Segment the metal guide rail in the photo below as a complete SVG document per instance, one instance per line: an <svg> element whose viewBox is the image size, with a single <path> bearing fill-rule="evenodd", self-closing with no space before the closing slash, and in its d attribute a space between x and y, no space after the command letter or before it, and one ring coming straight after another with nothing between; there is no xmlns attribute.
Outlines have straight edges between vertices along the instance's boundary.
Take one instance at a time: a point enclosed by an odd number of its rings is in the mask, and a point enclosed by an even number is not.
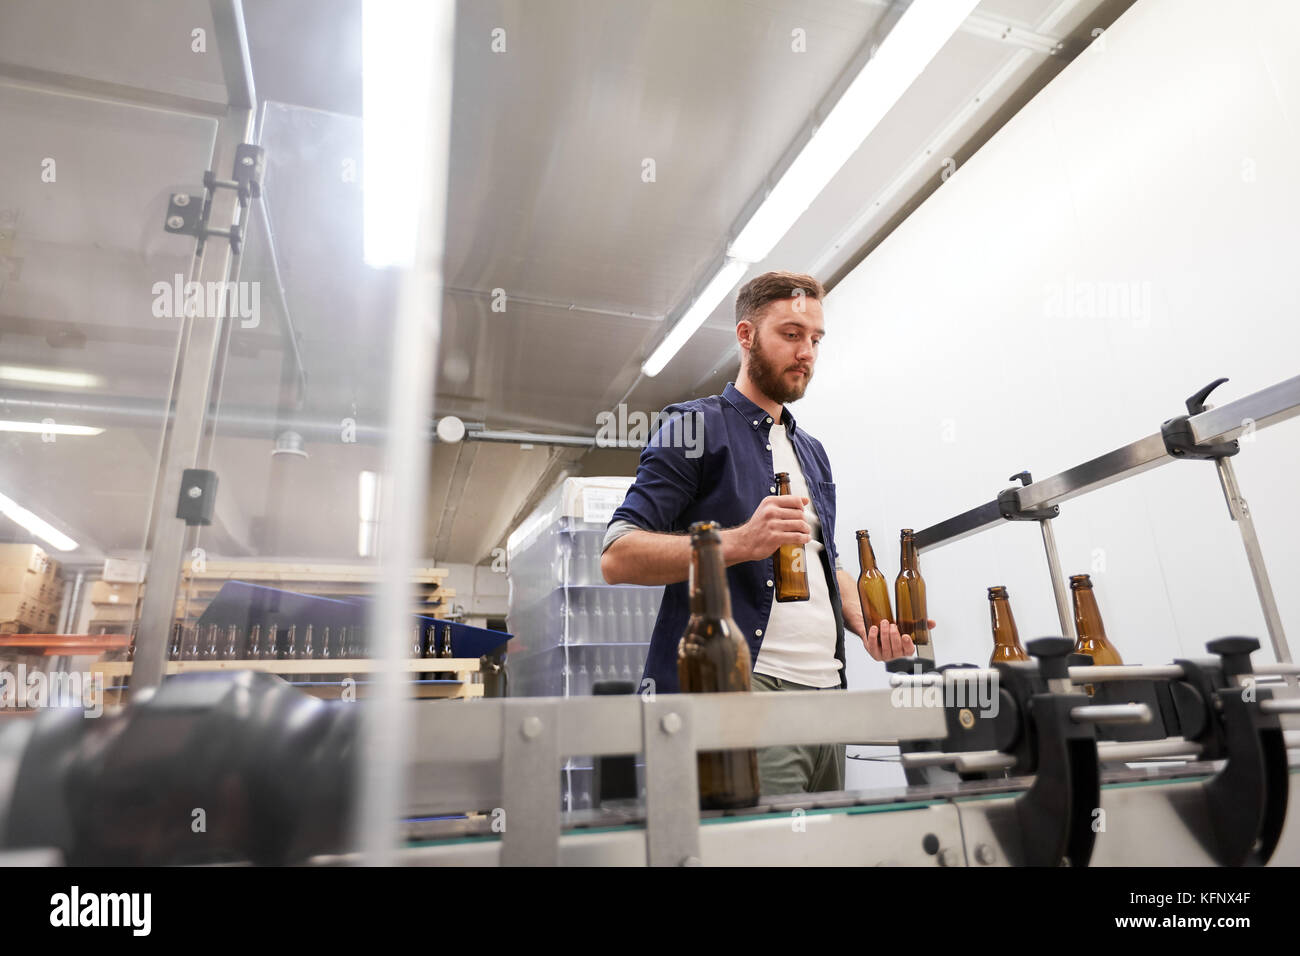
<svg viewBox="0 0 1300 956"><path fill-rule="evenodd" d="M486 808L482 823L427 828L427 844L408 851L412 863L587 864L862 863L1064 865L1160 863L1263 864L1274 858L1300 864L1300 822L1294 820L1283 844L1290 790L1300 787L1300 766L1288 768L1287 746L1300 747L1300 731L1286 737L1281 715L1300 714L1300 698L1276 698L1249 665L1258 640L1233 637L1210 642L1218 661L1179 661L1163 668L1071 666L1071 641L1051 637L1029 643L1038 663L934 669L927 661L896 661L893 689L839 693L727 694L486 701L466 710L454 724L427 713L417 731L416 803L429 813L472 805ZM789 743L868 742L899 745L910 789L894 795L806 794L767 799L749 811L699 812L695 752ZM559 768L569 756L631 754L645 756L645 805L560 816ZM1102 791L1104 765L1181 756L1202 762L1163 776L1110 775ZM459 769L469 763L485 770L469 795ZM1098 688L1092 698L1075 688L1085 682ZM804 840L816 817L817 837ZM1276 664L1269 675L1295 671Z"/></svg>
<svg viewBox="0 0 1300 956"><path fill-rule="evenodd" d="M1067 638L1029 641L1035 661L982 667L903 660L890 662L892 688L868 691L593 696L588 698L497 698L456 705L405 704L416 732L406 759L408 817L481 813L479 822L410 821L407 838L429 840L404 851L407 863L532 865L625 863L634 865L809 864L1019 865L1300 863L1300 812L1287 813L1300 778L1299 744L1300 697L1268 680L1297 672L1294 664L1251 669L1254 638L1224 637L1208 644L1214 658L1153 667L1082 667ZM354 857L359 774L365 769L361 727L376 711L372 702L321 701L266 673L179 673L117 714L86 721L79 711L56 708L0 726L0 852L46 850L75 865L350 862ZM896 794L801 794L761 800L757 807L719 813L699 811L697 752L779 745L839 742L896 746L910 788ZM595 756L599 813L561 814L560 771L570 757ZM1177 757L1198 761L1161 774L1134 777L1122 763ZM200 840L184 825L194 807L207 809L207 829ZM643 804L633 774L623 773L639 753L645 758Z"/></svg>
<svg viewBox="0 0 1300 956"><path fill-rule="evenodd" d="M1292 659L1248 504L1242 494L1230 459L1239 452L1238 436L1244 432L1262 429L1300 414L1300 376L1295 376L1217 408L1205 404L1210 393L1227 379L1217 379L1186 400L1187 414L1163 422L1160 431L1043 480L1033 481L1028 471L1012 477L1022 481L1024 486L1005 489L993 500L917 532L915 539L918 553L954 542L1013 520L1035 520L1040 523L1062 631L1065 636L1076 637L1051 525L1064 501L1176 460L1207 460L1215 464L1231 518L1238 524L1276 659L1289 664Z"/></svg>

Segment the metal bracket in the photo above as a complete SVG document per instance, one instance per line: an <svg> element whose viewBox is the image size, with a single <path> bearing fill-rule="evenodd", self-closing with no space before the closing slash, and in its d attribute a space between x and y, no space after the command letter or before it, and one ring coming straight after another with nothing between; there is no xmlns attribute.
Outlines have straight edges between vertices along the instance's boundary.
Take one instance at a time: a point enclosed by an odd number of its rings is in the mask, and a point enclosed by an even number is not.
<svg viewBox="0 0 1300 956"><path fill-rule="evenodd" d="M183 469L176 517L183 519L188 526L211 526L215 505L215 497L218 481L217 475L214 471L203 469Z"/></svg>
<svg viewBox="0 0 1300 956"><path fill-rule="evenodd" d="M1059 505L1051 505L1045 508L1033 509L1024 509L1020 506L1018 494L1019 489L1013 486L999 492L997 498L998 507L1003 518L1007 520L1046 520L1059 516ZM1015 475L1011 476L1009 480L1020 480L1023 487L1032 483L1031 472L1023 471Z"/></svg>
<svg viewBox="0 0 1300 956"><path fill-rule="evenodd" d="M1031 730L1035 779L1029 790L1014 800L1026 866L1088 866L1095 840L1092 811L1100 806L1100 771L1094 726L1077 722L1071 716L1072 709L1090 702L1085 694L1054 692L1062 680L1069 682L1067 659L1073 643L1063 638L1043 638L1028 642L1027 649L1036 659L1040 676L1047 681L1049 692L1032 696L1025 711Z"/></svg>
<svg viewBox="0 0 1300 956"><path fill-rule="evenodd" d="M691 701L687 695L675 694L643 701L643 752L645 756L647 861L650 866L699 865L701 861L699 843L699 797L698 768Z"/></svg>
<svg viewBox="0 0 1300 956"><path fill-rule="evenodd" d="M559 864L560 810L561 795L558 740L559 718L556 701L542 698L508 699L503 701L502 742L502 785L505 814L500 863L509 866L555 866Z"/></svg>
<svg viewBox="0 0 1300 956"><path fill-rule="evenodd" d="M1206 411L1205 401L1211 392L1230 379L1218 378L1184 401L1189 414L1169 419L1161 424L1161 434L1167 451L1173 458L1191 460L1215 460L1237 455L1240 443L1235 439L1225 442L1197 444L1189 419Z"/></svg>
<svg viewBox="0 0 1300 956"><path fill-rule="evenodd" d="M201 248L209 236L225 237L230 242L232 253L241 254L247 218L242 214L252 199L261 197L262 182L265 172L265 148L244 142L236 147L232 180L217 179L213 170L205 171L203 177L204 197L181 193L170 196L164 223L165 232L195 236ZM228 228L208 228L212 193L222 188L235 190L238 194L241 213L239 220Z"/></svg>
<svg viewBox="0 0 1300 956"><path fill-rule="evenodd" d="M1289 786L1286 745L1278 716L1264 711L1261 702L1272 698L1271 689L1258 688L1255 700L1246 700L1248 685L1239 684L1236 678L1252 674L1249 655L1260 647L1258 639L1246 637L1225 637L1208 642L1207 649L1221 657L1226 686L1214 693L1214 710L1221 723L1228 761L1221 771L1203 785L1213 837L1213 852L1221 866L1266 865L1277 845L1286 819Z"/></svg>

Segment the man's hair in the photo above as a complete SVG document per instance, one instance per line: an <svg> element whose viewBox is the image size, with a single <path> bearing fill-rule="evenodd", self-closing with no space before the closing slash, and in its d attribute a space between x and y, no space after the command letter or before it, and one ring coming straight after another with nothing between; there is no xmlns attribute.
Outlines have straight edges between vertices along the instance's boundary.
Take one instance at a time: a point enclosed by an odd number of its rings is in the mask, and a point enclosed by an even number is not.
<svg viewBox="0 0 1300 956"><path fill-rule="evenodd" d="M825 290L818 280L809 275L778 271L773 271L757 276L744 285L737 295L735 311L736 323L747 320L757 324L758 319L769 304L776 301L794 298L801 295L820 301L825 296Z"/></svg>

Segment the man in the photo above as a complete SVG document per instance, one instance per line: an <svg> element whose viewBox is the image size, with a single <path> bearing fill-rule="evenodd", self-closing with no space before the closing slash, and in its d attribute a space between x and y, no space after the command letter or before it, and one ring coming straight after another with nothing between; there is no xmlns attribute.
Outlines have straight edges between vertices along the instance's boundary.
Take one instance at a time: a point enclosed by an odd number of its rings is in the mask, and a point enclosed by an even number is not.
<svg viewBox="0 0 1300 956"><path fill-rule="evenodd" d="M846 689L844 627L860 637L872 659L885 660L913 654L913 642L891 622L867 630L853 578L839 564L834 539L836 496L830 467L822 445L798 426L786 405L802 397L811 379L825 329L821 301L825 290L812 276L771 271L746 283L736 299L736 335L741 351L741 371L721 394L668 407L668 423L642 452L636 480L607 528L601 565L606 582L667 586L651 641L644 676L657 693L678 692L676 650L689 618L688 572L691 548L686 528L699 519L720 522L733 614L750 648L754 691ZM763 794L844 789L844 748L843 744L761 748L758 756ZM804 544L811 597L807 602L774 602L772 553L785 544ZM695 416L697 443L678 442L673 431L685 416ZM777 495L774 474L789 472L792 494Z"/></svg>

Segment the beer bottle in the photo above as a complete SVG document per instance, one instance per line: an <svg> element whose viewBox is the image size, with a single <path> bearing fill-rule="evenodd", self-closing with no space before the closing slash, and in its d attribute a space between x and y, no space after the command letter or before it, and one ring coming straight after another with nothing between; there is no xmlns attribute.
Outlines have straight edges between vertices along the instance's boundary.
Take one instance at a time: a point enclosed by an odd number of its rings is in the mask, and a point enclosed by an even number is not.
<svg viewBox="0 0 1300 956"><path fill-rule="evenodd" d="M857 536L861 568L861 573L857 584L861 605L868 627L874 626L879 627L883 621L893 621L893 614L890 606L888 582L886 578L877 566L868 531L859 529Z"/></svg>
<svg viewBox="0 0 1300 956"><path fill-rule="evenodd" d="M1123 665L1123 661L1119 653L1107 638L1093 590L1092 582L1088 574L1071 575L1070 582L1072 593L1077 640L1074 652L1091 656L1095 666Z"/></svg>
<svg viewBox="0 0 1300 956"><path fill-rule="evenodd" d="M446 659L452 658L454 655L451 626L449 622L444 622L441 641L438 648L438 657ZM439 679L448 680L455 680L458 675L454 672L447 671L439 673Z"/></svg>
<svg viewBox="0 0 1300 956"><path fill-rule="evenodd" d="M928 645L930 641L926 600L925 583L919 571L917 555L912 529L902 529L900 539L900 571L895 582L896 623L901 634L910 635L915 645Z"/></svg>
<svg viewBox="0 0 1300 956"><path fill-rule="evenodd" d="M692 548L689 583L692 593L698 592L700 613L692 617L678 647L678 673L680 690L685 693L750 692L751 688L751 659L746 641L731 615L731 603L722 556L722 543L718 525L713 522L697 522L690 527ZM722 809L756 805L759 795L757 752L751 748L725 751L700 751L697 756L700 803L702 809Z"/></svg>
<svg viewBox="0 0 1300 956"><path fill-rule="evenodd" d="M1017 629L1009 603L1007 589L1003 586L988 587L988 595L994 644L993 652L990 658L990 665L999 661L1028 661L1029 657L1019 640Z"/></svg>
<svg viewBox="0 0 1300 956"><path fill-rule="evenodd" d="M808 601L810 596L806 564L806 548L800 544L780 545L773 557L775 592L776 602ZM778 495L791 495L789 473L776 473Z"/></svg>

